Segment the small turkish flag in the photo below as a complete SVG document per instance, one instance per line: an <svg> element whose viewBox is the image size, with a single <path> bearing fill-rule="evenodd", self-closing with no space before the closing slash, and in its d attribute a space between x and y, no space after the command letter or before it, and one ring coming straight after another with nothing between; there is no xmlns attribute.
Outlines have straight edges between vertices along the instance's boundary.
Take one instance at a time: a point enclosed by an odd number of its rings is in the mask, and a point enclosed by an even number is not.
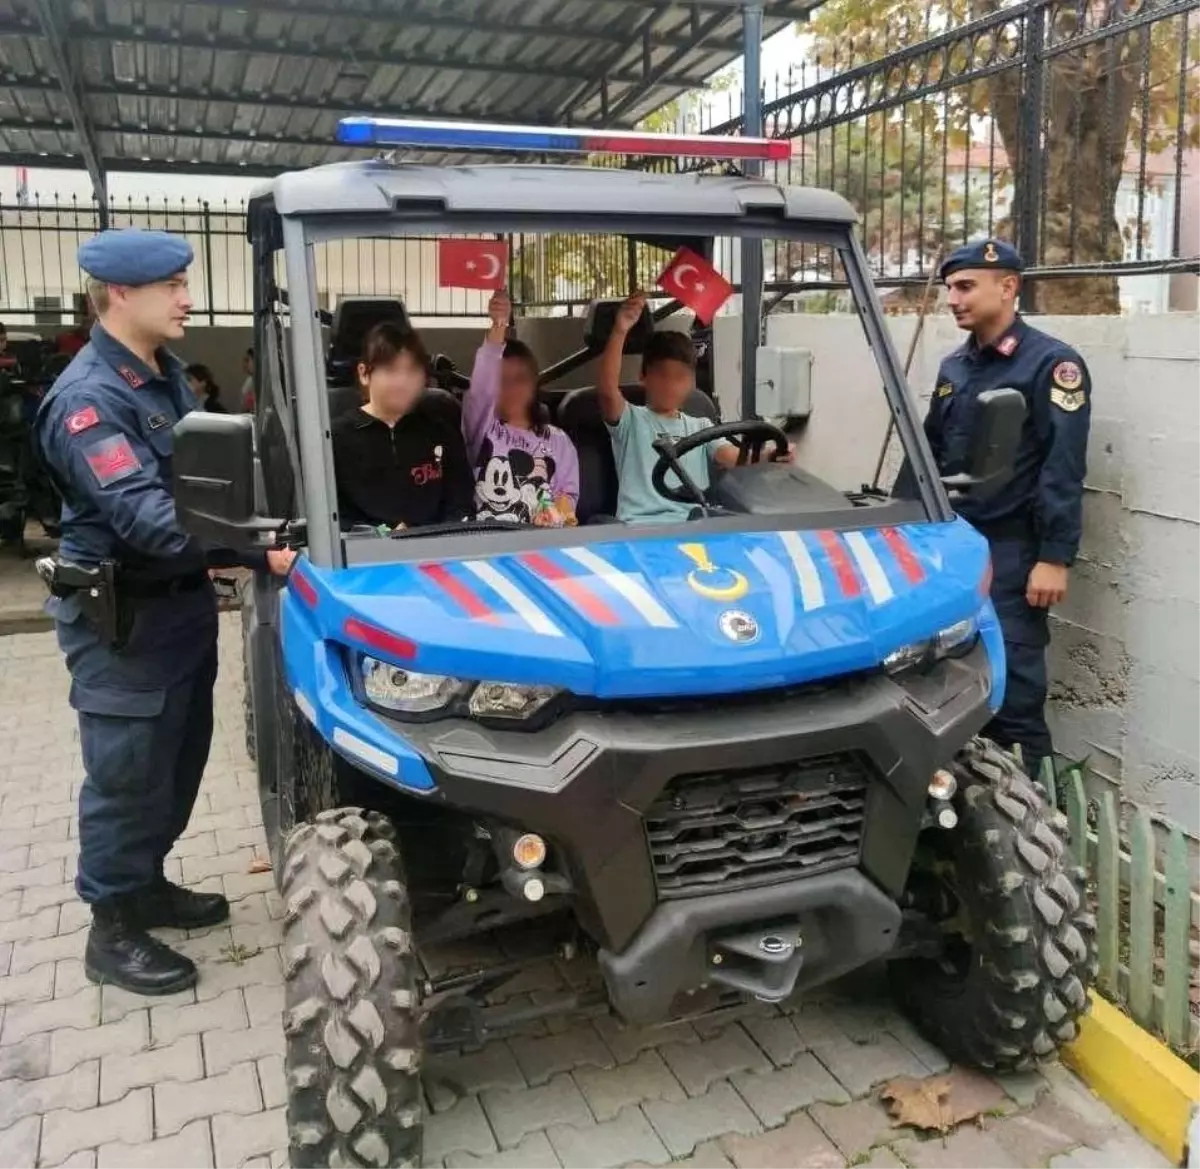
<svg viewBox="0 0 1200 1169"><path fill-rule="evenodd" d="M702 257L685 246L679 250L658 279L658 287L692 310L704 325L710 324L717 311L733 295L734 287Z"/></svg>
<svg viewBox="0 0 1200 1169"><path fill-rule="evenodd" d="M508 259L508 244L502 241L478 239L440 239L438 255L438 282L440 287L454 287L487 290L499 290L505 288Z"/></svg>

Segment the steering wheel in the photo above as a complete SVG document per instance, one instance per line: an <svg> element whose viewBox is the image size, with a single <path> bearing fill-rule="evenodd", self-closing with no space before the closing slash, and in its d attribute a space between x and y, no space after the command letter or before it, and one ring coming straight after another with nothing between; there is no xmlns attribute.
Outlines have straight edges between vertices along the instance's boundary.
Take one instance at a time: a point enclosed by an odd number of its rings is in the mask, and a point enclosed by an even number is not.
<svg viewBox="0 0 1200 1169"><path fill-rule="evenodd" d="M682 456L699 447L720 439L726 439L738 447L737 466L743 466L758 461L765 445L769 442L775 447L771 457L772 462L787 454L789 439L779 427L759 419L733 421L705 428L693 434L677 439L662 435L654 440L653 446L659 456L652 472L652 484L657 492L664 497L677 503L706 505L704 494L681 465ZM674 488L666 483L667 471L673 471L683 486Z"/></svg>

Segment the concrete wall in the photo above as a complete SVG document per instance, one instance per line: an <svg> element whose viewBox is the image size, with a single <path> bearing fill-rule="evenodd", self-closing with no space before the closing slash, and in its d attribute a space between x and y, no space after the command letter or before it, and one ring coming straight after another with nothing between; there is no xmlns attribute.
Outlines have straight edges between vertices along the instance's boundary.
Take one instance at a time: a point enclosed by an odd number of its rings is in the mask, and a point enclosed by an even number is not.
<svg viewBox="0 0 1200 1169"><path fill-rule="evenodd" d="M1069 597L1053 616L1051 719L1058 747L1069 756L1088 758L1093 768L1132 798L1184 824L1193 835L1200 836L1200 661L1200 318L1191 313L1127 318L1046 318L1035 323L1077 347L1089 365L1095 388L1081 555L1072 574ZM813 350L814 410L797 450L803 464L838 485L871 479L888 419L875 365L856 317L793 315L769 318L768 342ZM962 340L950 319L931 318L915 354L910 380L924 415L940 357ZM715 342L725 415L734 415L739 382L736 320L720 320ZM889 319L896 347L904 359L915 325L915 317ZM897 470L898 452L893 442L886 484Z"/></svg>

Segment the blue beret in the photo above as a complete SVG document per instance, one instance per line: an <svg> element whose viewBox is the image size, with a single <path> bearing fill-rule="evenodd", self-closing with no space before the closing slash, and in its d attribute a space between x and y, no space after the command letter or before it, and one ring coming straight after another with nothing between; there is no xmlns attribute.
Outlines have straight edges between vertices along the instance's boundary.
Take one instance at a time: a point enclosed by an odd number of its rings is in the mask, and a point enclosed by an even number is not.
<svg viewBox="0 0 1200 1169"><path fill-rule="evenodd" d="M1019 272L1023 271L1024 265L1019 252L1010 244L998 239L987 239L966 244L952 252L942 264L938 275L943 281L953 273L965 269L992 269Z"/></svg>
<svg viewBox="0 0 1200 1169"><path fill-rule="evenodd" d="M194 254L191 244L181 236L159 231L129 228L103 231L84 242L78 249L78 265L90 276L105 283L135 287L164 280L186 269L192 262Z"/></svg>

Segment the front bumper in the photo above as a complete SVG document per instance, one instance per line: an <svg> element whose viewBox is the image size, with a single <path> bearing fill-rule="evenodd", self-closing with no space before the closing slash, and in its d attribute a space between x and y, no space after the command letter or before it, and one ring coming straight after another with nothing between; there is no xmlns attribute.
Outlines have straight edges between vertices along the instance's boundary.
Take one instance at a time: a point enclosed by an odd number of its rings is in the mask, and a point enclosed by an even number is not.
<svg viewBox="0 0 1200 1169"><path fill-rule="evenodd" d="M846 678L788 696L724 703L717 701L661 714L652 708L572 714L536 734L496 731L465 722L391 725L425 761L436 785L427 798L539 833L550 841L573 885L577 918L605 952L606 971L616 978L635 968L660 968L656 952L691 952L709 932L735 924L728 912L750 924L763 919L762 905L776 906L782 916L823 914L823 922L845 917L836 900L871 909L872 918L884 929L880 898L894 903L903 888L925 809L929 777L988 721L991 670L982 642L962 658L942 661L925 674L893 678L880 673ZM737 773L836 754L853 754L869 761L872 778L866 789L857 869L773 883L733 894L712 925L706 905L723 902L723 893L662 898L647 841L646 813L675 778L700 774ZM805 977L817 978L823 963L805 959ZM882 934L862 950L879 949ZM666 992L652 987L655 1003Z"/></svg>

